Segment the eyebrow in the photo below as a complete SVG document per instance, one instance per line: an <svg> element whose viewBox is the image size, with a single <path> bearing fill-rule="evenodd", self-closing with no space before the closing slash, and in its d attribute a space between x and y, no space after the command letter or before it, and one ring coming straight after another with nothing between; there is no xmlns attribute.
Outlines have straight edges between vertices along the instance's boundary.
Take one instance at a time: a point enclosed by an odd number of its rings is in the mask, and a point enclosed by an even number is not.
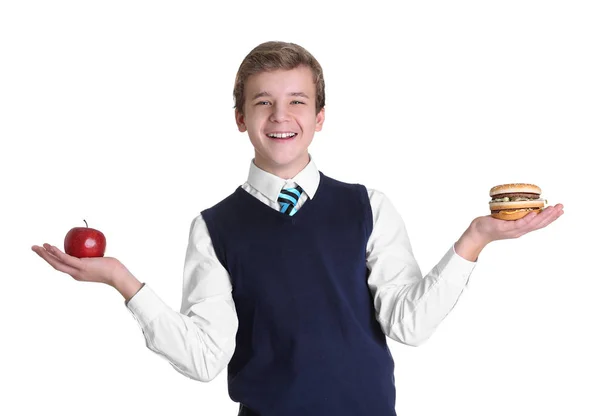
<svg viewBox="0 0 600 416"><path fill-rule="evenodd" d="M271 95L269 92L265 91L261 91L253 96L251 100L254 100L261 97L270 97ZM302 97L309 99L309 98L305 93L301 92L292 92L288 94L289 96Z"/></svg>

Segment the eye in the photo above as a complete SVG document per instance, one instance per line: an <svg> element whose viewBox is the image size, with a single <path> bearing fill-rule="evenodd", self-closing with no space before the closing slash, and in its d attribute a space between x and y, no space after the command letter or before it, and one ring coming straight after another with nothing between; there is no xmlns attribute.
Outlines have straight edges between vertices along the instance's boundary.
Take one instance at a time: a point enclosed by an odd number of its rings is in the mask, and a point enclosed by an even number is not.
<svg viewBox="0 0 600 416"><path fill-rule="evenodd" d="M270 103L267 101L260 101L255 104L257 105L267 105Z"/></svg>
<svg viewBox="0 0 600 416"><path fill-rule="evenodd" d="M303 102L295 100L296 101L292 101L292 103L305 104Z"/></svg>

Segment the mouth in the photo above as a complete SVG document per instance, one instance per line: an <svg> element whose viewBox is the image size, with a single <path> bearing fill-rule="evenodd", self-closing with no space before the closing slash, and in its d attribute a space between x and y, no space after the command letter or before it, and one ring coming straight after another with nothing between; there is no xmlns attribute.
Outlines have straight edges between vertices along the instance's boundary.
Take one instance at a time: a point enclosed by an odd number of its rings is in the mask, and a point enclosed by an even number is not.
<svg viewBox="0 0 600 416"><path fill-rule="evenodd" d="M266 136L273 140L278 141L285 141L292 140L297 137L298 134L294 132L276 132L272 133L267 133Z"/></svg>

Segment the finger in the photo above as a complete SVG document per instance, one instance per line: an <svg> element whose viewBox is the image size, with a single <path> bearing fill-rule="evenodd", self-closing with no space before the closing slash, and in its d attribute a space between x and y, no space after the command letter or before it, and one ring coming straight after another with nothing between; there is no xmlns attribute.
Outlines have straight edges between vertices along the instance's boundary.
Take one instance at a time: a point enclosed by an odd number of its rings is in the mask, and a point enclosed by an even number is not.
<svg viewBox="0 0 600 416"><path fill-rule="evenodd" d="M557 212L555 208L551 206L543 210L539 215L538 221L532 222L532 227L531 231L539 229L545 227L549 222L553 221L556 217L556 212Z"/></svg>
<svg viewBox="0 0 600 416"><path fill-rule="evenodd" d="M42 245L44 246L35 246L37 245L32 246L32 251L33 251L37 254L44 259L48 258L49 257L56 257L51 253L50 248L51 246L47 244Z"/></svg>
<svg viewBox="0 0 600 416"><path fill-rule="evenodd" d="M519 237L542 227L542 224L544 224L549 216L552 215L553 211L552 207L549 207L540 212L536 211L529 212L525 217L518 220L514 221L514 225L513 234L515 237Z"/></svg>
<svg viewBox="0 0 600 416"><path fill-rule="evenodd" d="M564 207L562 203L561 205L560 203L553 206L549 206L544 209L543 211L551 210L549 211L551 212L562 215Z"/></svg>
<svg viewBox="0 0 600 416"><path fill-rule="evenodd" d="M552 215L549 215L540 223L536 229L540 229L545 227L556 220L556 219L562 215L563 211L555 208L554 209L551 214Z"/></svg>
<svg viewBox="0 0 600 416"><path fill-rule="evenodd" d="M534 229L538 226L538 224L542 222L544 218L544 212L532 211L522 218L518 220L514 221L514 231L521 234L524 232L527 232Z"/></svg>
<svg viewBox="0 0 600 416"><path fill-rule="evenodd" d="M63 252L55 246L50 246L50 253L59 259L59 260L67 265L72 267L81 271L82 265L81 259L67 254Z"/></svg>
<svg viewBox="0 0 600 416"><path fill-rule="evenodd" d="M73 276L77 274L77 270L61 261L53 252L53 248L48 244L44 244L43 248L37 246L31 247L34 251L55 269Z"/></svg>
<svg viewBox="0 0 600 416"><path fill-rule="evenodd" d="M531 221L523 231L525 233L537 230L545 227L557 219L562 214L563 210L556 207L550 206L545 208L541 213L537 214L535 219Z"/></svg>

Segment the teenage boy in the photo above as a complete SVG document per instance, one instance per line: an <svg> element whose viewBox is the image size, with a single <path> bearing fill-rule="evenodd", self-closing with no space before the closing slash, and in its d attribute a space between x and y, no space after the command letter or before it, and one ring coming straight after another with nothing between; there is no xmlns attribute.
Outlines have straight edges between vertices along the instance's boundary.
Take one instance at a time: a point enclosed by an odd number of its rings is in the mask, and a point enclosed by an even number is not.
<svg viewBox="0 0 600 416"><path fill-rule="evenodd" d="M476 218L424 279L414 257L404 223L387 196L376 190L336 180L319 171L308 149L315 132L321 130L325 117L325 95L322 68L310 52L292 43L266 42L253 49L240 65L234 88L236 122L240 132L247 132L255 151L246 182L217 204L203 211L192 221L184 270L182 303L180 313L173 310L114 258L74 258L47 244L31 248L55 268L79 280L102 282L117 288L142 329L149 349L168 359L175 370L195 380L210 381L227 366L229 396L240 405L239 415L282 416L391 416L395 414L394 364L385 337L416 347L426 341L457 302L484 246L495 240L514 238L548 225L563 213L561 203L517 221L501 221L488 216Z"/></svg>

